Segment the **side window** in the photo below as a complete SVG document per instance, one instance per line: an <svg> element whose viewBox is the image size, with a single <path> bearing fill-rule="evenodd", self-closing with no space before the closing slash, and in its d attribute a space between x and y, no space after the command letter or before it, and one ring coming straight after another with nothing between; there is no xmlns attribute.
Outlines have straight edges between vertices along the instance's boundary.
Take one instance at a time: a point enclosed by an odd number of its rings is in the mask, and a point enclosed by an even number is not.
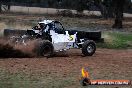
<svg viewBox="0 0 132 88"><path fill-rule="evenodd" d="M56 22L54 24L55 32L59 34L65 34L65 32L62 25L60 24L62 23Z"/></svg>
<svg viewBox="0 0 132 88"><path fill-rule="evenodd" d="M63 31L63 28L61 24L60 23L56 23L54 24L56 29L62 31Z"/></svg>

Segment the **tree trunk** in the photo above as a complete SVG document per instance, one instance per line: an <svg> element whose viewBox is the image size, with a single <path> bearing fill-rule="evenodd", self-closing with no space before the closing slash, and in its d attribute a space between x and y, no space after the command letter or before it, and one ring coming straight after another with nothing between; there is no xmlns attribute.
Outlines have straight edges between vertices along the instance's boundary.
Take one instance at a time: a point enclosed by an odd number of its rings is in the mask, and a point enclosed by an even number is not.
<svg viewBox="0 0 132 88"><path fill-rule="evenodd" d="M108 13L107 15L108 12L106 7L102 4L100 4L100 10L103 18L107 19L108 17Z"/></svg>
<svg viewBox="0 0 132 88"><path fill-rule="evenodd" d="M8 8L8 11L10 11L11 3L10 4L11 0L8 0L7 4Z"/></svg>
<svg viewBox="0 0 132 88"><path fill-rule="evenodd" d="M113 0L113 2L115 10L115 22L112 27L113 28L123 28L122 23L123 16L123 12L125 0Z"/></svg>
<svg viewBox="0 0 132 88"><path fill-rule="evenodd" d="M113 28L123 28L122 23L123 16L123 12L122 11L118 11L115 15L116 17L115 18L115 22L113 26Z"/></svg>
<svg viewBox="0 0 132 88"><path fill-rule="evenodd" d="M10 11L10 4L8 4L8 11Z"/></svg>
<svg viewBox="0 0 132 88"><path fill-rule="evenodd" d="M0 1L0 14L2 11L2 3Z"/></svg>

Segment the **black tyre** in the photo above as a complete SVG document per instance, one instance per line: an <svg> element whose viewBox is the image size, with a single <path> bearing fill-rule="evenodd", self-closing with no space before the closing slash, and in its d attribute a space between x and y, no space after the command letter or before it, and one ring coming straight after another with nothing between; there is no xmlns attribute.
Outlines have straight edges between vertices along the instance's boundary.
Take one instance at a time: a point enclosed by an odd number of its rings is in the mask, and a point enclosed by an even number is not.
<svg viewBox="0 0 132 88"><path fill-rule="evenodd" d="M35 54L36 52L37 56L42 56L49 57L53 56L54 52L54 48L52 43L50 41L46 40L40 42L36 45L35 50Z"/></svg>
<svg viewBox="0 0 132 88"><path fill-rule="evenodd" d="M95 53L96 49L96 45L94 41L90 40L88 40L84 42L82 46L82 53L86 56L91 56Z"/></svg>

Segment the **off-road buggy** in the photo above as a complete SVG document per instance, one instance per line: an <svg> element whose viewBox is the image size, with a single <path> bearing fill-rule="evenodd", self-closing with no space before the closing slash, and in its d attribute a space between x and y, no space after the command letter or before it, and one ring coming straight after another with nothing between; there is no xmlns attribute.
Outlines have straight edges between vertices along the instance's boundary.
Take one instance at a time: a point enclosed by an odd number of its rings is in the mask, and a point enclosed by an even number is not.
<svg viewBox="0 0 132 88"><path fill-rule="evenodd" d="M17 44L18 43L22 43L20 44L26 45L26 42L32 40L37 40L37 43L34 50L38 56L50 56L54 55L54 52L58 52L65 51L72 48L76 48L81 49L83 54L86 56L91 56L95 53L96 49L96 45L94 41L97 41L101 39L101 32L88 32L73 30L65 30L61 23L59 21L49 20L46 20L39 22L37 26L34 27L30 30L14 30L6 29L4 30L4 34L5 36L9 36L10 34L10 41L11 39L13 43ZM21 36L17 36L14 34L18 33L16 34L22 34ZM40 27L40 28L38 27L39 25ZM12 34L14 35L11 35Z"/></svg>

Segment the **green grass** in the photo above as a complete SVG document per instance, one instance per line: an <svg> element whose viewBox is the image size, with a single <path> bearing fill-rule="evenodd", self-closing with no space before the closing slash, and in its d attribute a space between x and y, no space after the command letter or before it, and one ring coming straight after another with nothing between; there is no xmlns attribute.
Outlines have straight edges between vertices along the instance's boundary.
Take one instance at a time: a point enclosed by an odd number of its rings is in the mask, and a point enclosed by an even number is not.
<svg viewBox="0 0 132 88"><path fill-rule="evenodd" d="M16 74L18 73L14 74L10 73L5 70L0 70L0 88L28 88L31 86L29 85L31 82L30 78L29 80L28 77L26 75L20 74Z"/></svg>
<svg viewBox="0 0 132 88"><path fill-rule="evenodd" d="M44 74L40 76L41 75L35 74L36 75L32 74L26 74L22 72L12 73L11 73L6 70L1 70L0 68L0 88L61 88L68 87L74 84L75 84L75 78L70 76L65 78L63 77L56 77L56 75L51 76L51 75L46 76L45 74L44 76Z"/></svg>
<svg viewBox="0 0 132 88"><path fill-rule="evenodd" d="M116 32L104 32L102 36L104 39L104 43L101 43L97 44L97 46L103 48L118 49L126 49L131 48L132 50L132 33L128 33Z"/></svg>
<svg viewBox="0 0 132 88"><path fill-rule="evenodd" d="M79 80L77 81L78 80L73 77L75 76L64 77L66 78L62 77L55 77L55 75L52 76L48 75L50 76L41 75L41 77L38 77L38 75L27 75L21 72L17 73L10 73L5 70L0 70L0 88L117 88L115 87L120 88L131 88L131 86L97 86L95 85L91 86L93 85L86 86L84 87L80 85Z"/></svg>

